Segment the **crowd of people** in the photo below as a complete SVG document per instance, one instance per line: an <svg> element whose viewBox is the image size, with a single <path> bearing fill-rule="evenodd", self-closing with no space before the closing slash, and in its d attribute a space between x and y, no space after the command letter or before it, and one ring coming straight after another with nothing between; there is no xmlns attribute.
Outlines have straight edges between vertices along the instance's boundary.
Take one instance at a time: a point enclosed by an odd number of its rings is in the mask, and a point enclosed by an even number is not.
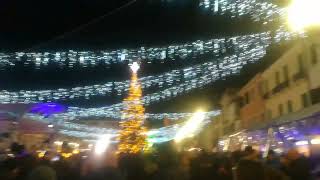
<svg viewBox="0 0 320 180"><path fill-rule="evenodd" d="M284 154L279 155L270 149L267 158L262 158L261 153L253 149L249 146L243 151L239 151L224 153L209 153L202 151L191 151L177 152L169 145L157 149L156 151L151 153L131 154L116 154L116 147L110 147L104 155L84 154L76 154L68 158L58 157L48 152L43 157L39 158L37 154L27 153L21 148L14 152L14 156L3 159L0 163L0 179L3 180L104 180L306 180L317 179L317 175L313 170L317 165L317 161L312 162L311 160L298 153L295 149L291 149Z"/></svg>

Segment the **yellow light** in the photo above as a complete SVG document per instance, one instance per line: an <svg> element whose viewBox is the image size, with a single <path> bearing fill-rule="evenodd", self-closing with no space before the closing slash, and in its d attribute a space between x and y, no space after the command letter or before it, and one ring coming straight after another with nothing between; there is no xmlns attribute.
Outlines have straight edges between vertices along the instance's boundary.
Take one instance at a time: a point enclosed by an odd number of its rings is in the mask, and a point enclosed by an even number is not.
<svg viewBox="0 0 320 180"><path fill-rule="evenodd" d="M58 146L60 146L64 143L61 141L55 141L54 144Z"/></svg>
<svg viewBox="0 0 320 180"><path fill-rule="evenodd" d="M301 31L307 28L315 26L320 26L320 13L319 9L320 7L320 0L292 0L292 2L287 9L288 17L288 21L290 28L291 28L296 31Z"/></svg>
<svg viewBox="0 0 320 180"><path fill-rule="evenodd" d="M45 154L45 151L41 151L43 152L38 153L38 157L41 158L43 158Z"/></svg>
<svg viewBox="0 0 320 180"><path fill-rule="evenodd" d="M176 141L174 142L179 142L186 138L195 136L194 135L194 134L203 120L204 120L205 114L201 111L199 111L195 113L194 114L191 118L191 119L187 121L185 125L178 131L174 139Z"/></svg>
<svg viewBox="0 0 320 180"><path fill-rule="evenodd" d="M141 85L138 78L137 72L139 68L139 64L135 61L130 67L133 73L132 72L128 97L123 100L125 105L122 114L122 118L127 120L126 121L122 121L118 124L121 128L118 138L119 142L117 154L124 153L138 153L146 150L147 146L146 137L147 139L146 129L143 125L144 119L144 114L145 110L142 103L141 99L142 93Z"/></svg>
<svg viewBox="0 0 320 180"><path fill-rule="evenodd" d="M61 153L61 156L65 158L68 158L72 156L72 153Z"/></svg>
<svg viewBox="0 0 320 180"><path fill-rule="evenodd" d="M81 152L77 149L75 149L75 151L74 149L72 153L75 154L79 154Z"/></svg>

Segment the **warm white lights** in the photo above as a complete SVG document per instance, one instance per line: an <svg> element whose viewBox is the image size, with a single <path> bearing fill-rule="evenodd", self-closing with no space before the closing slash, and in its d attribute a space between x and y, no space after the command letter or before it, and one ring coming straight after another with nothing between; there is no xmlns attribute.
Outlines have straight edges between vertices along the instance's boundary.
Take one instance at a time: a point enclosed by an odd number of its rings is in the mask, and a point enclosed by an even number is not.
<svg viewBox="0 0 320 180"><path fill-rule="evenodd" d="M312 139L311 142L310 140L311 144L315 145L319 145L320 143L320 138L314 138L316 139Z"/></svg>
<svg viewBox="0 0 320 180"><path fill-rule="evenodd" d="M318 0L292 0L292 1L291 5L287 8L289 26L294 30L297 31L301 31L307 28L314 26L320 26L320 13L319 9L320 5L320 1Z"/></svg>
<svg viewBox="0 0 320 180"><path fill-rule="evenodd" d="M298 141L294 144L297 146L302 146L307 145L310 143L308 141L304 140L302 141Z"/></svg>
<svg viewBox="0 0 320 180"><path fill-rule="evenodd" d="M104 153L107 149L110 143L110 135L102 135L96 142L94 152L96 153L94 154L100 155Z"/></svg>
<svg viewBox="0 0 320 180"><path fill-rule="evenodd" d="M55 141L54 144L58 146L60 146L64 143L61 141Z"/></svg>

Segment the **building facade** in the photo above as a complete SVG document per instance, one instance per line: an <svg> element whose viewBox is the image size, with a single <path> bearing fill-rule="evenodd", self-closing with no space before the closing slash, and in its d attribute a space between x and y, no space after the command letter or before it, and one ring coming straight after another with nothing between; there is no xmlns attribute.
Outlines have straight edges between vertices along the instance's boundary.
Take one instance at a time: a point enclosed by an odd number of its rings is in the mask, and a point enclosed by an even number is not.
<svg viewBox="0 0 320 180"><path fill-rule="evenodd" d="M231 90L227 90L223 95L220 102L222 111L221 118L223 122L223 135L229 134L232 130L234 132L240 129L245 129L258 128L274 121L295 120L316 112L320 112L316 105L320 103L320 36L317 38L314 37L296 42L293 46L271 65L262 72L257 74L245 85L239 91ZM237 128L233 127L236 123L239 118L242 126L237 125Z"/></svg>
<svg viewBox="0 0 320 180"><path fill-rule="evenodd" d="M301 41L296 44L273 64L262 73L263 85L263 92L265 99L265 119L268 120L274 119L292 113L300 111L311 106L316 103L311 96L312 83L315 89L318 85L320 72L315 68L319 62L317 62L317 55L314 56L315 47L313 42L307 41ZM314 83L310 82L314 81Z"/></svg>
<svg viewBox="0 0 320 180"><path fill-rule="evenodd" d="M238 90L234 89L227 89L223 94L220 101L221 109L221 115L220 120L221 126L221 134L225 135L233 132L239 130L241 126L240 125L240 100L238 96L237 95Z"/></svg>
<svg viewBox="0 0 320 180"><path fill-rule="evenodd" d="M312 65L311 67L308 75L310 79L310 89L311 89L310 93L312 104L315 104L320 102L320 76L319 78L320 72L320 37L318 38L317 38L312 42L311 40L310 49L310 58Z"/></svg>
<svg viewBox="0 0 320 180"><path fill-rule="evenodd" d="M238 95L241 99L240 115L241 123L241 127L246 129L256 125L264 121L265 117L264 118L265 110L265 100L263 96L262 86L263 84L261 73L259 73L251 80L239 91Z"/></svg>

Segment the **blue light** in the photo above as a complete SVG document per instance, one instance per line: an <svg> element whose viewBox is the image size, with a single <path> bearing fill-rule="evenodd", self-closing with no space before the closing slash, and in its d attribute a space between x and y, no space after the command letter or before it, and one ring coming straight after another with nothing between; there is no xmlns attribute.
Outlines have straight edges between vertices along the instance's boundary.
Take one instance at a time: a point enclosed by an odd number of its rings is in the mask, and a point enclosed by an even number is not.
<svg viewBox="0 0 320 180"><path fill-rule="evenodd" d="M66 107L56 103L39 103L31 107L30 112L30 113L39 114L45 117L48 117L52 115L53 114L61 113L66 111L67 109Z"/></svg>

